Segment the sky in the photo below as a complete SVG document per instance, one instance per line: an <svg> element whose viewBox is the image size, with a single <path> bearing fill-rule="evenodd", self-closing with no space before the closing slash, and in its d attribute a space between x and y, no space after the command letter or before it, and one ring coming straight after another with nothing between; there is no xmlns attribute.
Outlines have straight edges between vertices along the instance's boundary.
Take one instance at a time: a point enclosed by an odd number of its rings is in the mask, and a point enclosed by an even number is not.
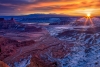
<svg viewBox="0 0 100 67"><path fill-rule="evenodd" d="M85 16L86 14L90 14L94 16L100 16L100 0L0 0L0 15L22 15L33 14L37 13L42 14L40 13L45 14L50 14L48 13L53 14L63 14L75 16Z"/></svg>

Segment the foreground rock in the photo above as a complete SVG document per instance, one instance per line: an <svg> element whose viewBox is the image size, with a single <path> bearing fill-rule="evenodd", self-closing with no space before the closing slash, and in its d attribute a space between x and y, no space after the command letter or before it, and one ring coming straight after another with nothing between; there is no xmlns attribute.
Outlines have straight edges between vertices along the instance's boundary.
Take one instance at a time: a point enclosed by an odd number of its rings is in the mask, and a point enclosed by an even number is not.
<svg viewBox="0 0 100 67"><path fill-rule="evenodd" d="M3 59L3 61L7 63L10 67L99 67L100 65L100 48L99 44L83 44L79 42L75 43L75 42L62 41L49 35L44 35L46 36L42 37L40 41L34 44L18 48L15 53L12 54L14 55L11 55Z"/></svg>
<svg viewBox="0 0 100 67"><path fill-rule="evenodd" d="M0 67L9 67L7 64L1 61L0 62Z"/></svg>
<svg viewBox="0 0 100 67"><path fill-rule="evenodd" d="M15 40L10 39L8 38L0 37L0 60L3 60L8 57L13 55L15 52L16 54L16 52L18 48L31 45L35 43L36 42L32 40L28 41L25 41L19 42Z"/></svg>

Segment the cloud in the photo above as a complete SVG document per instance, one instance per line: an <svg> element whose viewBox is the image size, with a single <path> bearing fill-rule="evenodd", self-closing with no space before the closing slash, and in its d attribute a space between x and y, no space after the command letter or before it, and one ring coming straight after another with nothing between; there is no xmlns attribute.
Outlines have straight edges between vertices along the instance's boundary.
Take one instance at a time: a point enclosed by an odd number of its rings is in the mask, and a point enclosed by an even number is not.
<svg viewBox="0 0 100 67"><path fill-rule="evenodd" d="M100 0L0 0L0 9L3 9L1 10L0 10L0 14L5 14L3 13L7 14L8 12L8 14L12 13L19 14L17 13L21 14L25 14L38 13L60 13L74 15L83 15L85 10L85 12L91 12L96 15L100 15L99 13L100 7ZM90 10L93 9L92 11Z"/></svg>

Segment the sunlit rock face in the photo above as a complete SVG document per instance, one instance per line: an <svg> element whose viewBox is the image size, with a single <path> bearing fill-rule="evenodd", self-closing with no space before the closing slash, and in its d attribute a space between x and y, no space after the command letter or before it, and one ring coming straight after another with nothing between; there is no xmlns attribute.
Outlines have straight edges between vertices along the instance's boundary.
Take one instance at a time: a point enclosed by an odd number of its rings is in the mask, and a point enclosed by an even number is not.
<svg viewBox="0 0 100 67"><path fill-rule="evenodd" d="M7 64L1 61L0 62L0 67L9 67Z"/></svg>
<svg viewBox="0 0 100 67"><path fill-rule="evenodd" d="M28 46L34 44L36 42L34 40L26 41L18 42L17 40L13 40L8 38L0 37L0 60L2 60L2 61L6 58L15 54L16 53L18 48Z"/></svg>

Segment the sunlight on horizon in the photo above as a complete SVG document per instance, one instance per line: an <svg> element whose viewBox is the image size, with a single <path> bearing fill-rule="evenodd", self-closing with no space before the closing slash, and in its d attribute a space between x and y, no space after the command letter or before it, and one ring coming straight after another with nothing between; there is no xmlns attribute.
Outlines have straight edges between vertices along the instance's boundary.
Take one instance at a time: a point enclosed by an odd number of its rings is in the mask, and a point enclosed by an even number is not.
<svg viewBox="0 0 100 67"><path fill-rule="evenodd" d="M88 23L92 25L93 26L94 26L94 22L92 21L91 14L89 13L87 13L87 15L84 25L86 25Z"/></svg>
<svg viewBox="0 0 100 67"><path fill-rule="evenodd" d="M92 15L89 13L88 12L87 17L90 17Z"/></svg>

